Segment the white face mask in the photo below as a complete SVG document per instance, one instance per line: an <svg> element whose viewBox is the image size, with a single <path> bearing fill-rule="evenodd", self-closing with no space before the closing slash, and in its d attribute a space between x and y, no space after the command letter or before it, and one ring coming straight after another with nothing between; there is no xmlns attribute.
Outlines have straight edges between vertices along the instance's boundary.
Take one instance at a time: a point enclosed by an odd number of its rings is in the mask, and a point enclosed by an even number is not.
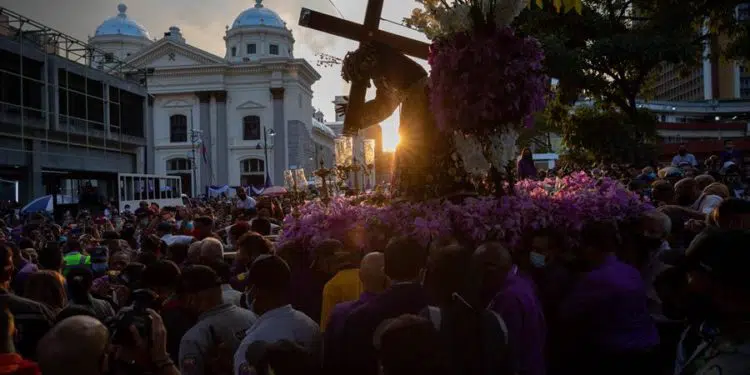
<svg viewBox="0 0 750 375"><path fill-rule="evenodd" d="M530 261L532 265L536 268L544 268L546 265L546 256L543 254L536 252L530 252Z"/></svg>

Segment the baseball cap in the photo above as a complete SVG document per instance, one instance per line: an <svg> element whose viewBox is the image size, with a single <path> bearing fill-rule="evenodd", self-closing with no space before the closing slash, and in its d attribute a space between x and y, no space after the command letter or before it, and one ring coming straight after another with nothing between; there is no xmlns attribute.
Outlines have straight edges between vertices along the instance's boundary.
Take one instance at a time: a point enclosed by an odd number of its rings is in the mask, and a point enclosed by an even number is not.
<svg viewBox="0 0 750 375"><path fill-rule="evenodd" d="M750 273L747 268L750 263L750 251L746 248L750 242L750 231L744 230L730 230L711 227L697 235L686 251L683 267L689 270L699 270L708 274L717 281L735 286L750 288Z"/></svg>
<svg viewBox="0 0 750 375"><path fill-rule="evenodd" d="M186 267L182 272L177 290L178 293L196 293L221 286L221 280L215 271L210 267L203 265L195 265Z"/></svg>

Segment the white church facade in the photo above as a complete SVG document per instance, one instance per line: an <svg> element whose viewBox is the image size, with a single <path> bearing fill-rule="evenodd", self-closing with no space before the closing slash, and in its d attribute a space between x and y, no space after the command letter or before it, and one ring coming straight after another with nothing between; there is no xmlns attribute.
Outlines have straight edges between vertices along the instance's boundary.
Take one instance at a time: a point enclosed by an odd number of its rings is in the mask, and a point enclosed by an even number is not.
<svg viewBox="0 0 750 375"><path fill-rule="evenodd" d="M335 132L314 117L312 86L321 76L306 60L293 58L294 37L277 13L263 6L262 0L256 0L255 6L242 12L227 29L224 38L226 49L225 56L217 56L189 44L182 35L178 27L170 27L161 39L153 41L145 29L126 15L127 8L121 4L118 8L119 14L104 22L89 41L94 46L145 70L147 88L152 100L150 106L152 121L148 157L151 173L183 176L183 192L201 195L208 186L243 186L284 185L283 175L286 169L304 168L309 176L322 160L328 166L332 166ZM106 56L94 64L107 64Z"/></svg>

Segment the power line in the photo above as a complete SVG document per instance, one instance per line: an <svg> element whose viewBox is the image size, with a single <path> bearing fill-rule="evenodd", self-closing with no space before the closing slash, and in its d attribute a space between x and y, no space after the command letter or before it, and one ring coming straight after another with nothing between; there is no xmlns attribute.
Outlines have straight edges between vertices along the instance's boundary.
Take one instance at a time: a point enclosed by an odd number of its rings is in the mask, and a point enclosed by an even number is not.
<svg viewBox="0 0 750 375"><path fill-rule="evenodd" d="M406 24L395 21L381 17L381 20L392 24L406 28L412 30L416 30L416 29L407 25Z"/></svg>
<svg viewBox="0 0 750 375"><path fill-rule="evenodd" d="M333 7L341 18L346 19L346 18L340 10L333 1L334 0L328 0L328 1Z"/></svg>

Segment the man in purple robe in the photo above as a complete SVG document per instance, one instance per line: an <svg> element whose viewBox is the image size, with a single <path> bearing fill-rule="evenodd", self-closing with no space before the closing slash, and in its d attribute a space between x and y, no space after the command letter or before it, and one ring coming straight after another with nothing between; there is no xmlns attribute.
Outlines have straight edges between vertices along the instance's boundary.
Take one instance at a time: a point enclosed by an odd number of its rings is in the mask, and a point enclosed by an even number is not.
<svg viewBox="0 0 750 375"><path fill-rule="evenodd" d="M486 284L482 289L488 289L484 295L490 295L489 308L499 314L503 319L508 330L509 356L512 362L510 367L515 374L528 375L544 375L546 371L545 364L546 360L545 355L546 328L542 306L534 290L533 282L529 279L518 275L518 269L514 265L509 251L499 243L488 243L479 247L474 254L474 258L480 265L485 275L484 279Z"/></svg>
<svg viewBox="0 0 750 375"><path fill-rule="evenodd" d="M565 337L571 338L559 349L565 373L586 374L624 374L647 373L653 368L653 355L659 343L658 331L648 309L647 289L638 270L618 260L613 251L619 246L616 227L613 223L599 222L586 226L582 233L582 244L575 249L570 266L582 272L576 284L560 306L560 324L566 331Z"/></svg>
<svg viewBox="0 0 750 375"><path fill-rule="evenodd" d="M340 345L341 331L347 318L353 311L369 302L384 291L387 286L388 280L384 273L384 253L374 252L368 254L362 259L359 270L359 277L363 285L363 292L358 300L345 302L337 304L331 312L328 322L328 326L325 332L324 339L324 364L328 369L328 364L334 367L337 363L341 363L341 356L346 354L346 349ZM331 368L326 371L336 373L336 368Z"/></svg>
<svg viewBox="0 0 750 375"><path fill-rule="evenodd" d="M391 282L390 287L367 303L354 310L345 321L341 330L340 346L346 349L346 356L341 359L341 363L333 364L339 374L378 375L378 364L375 349L373 343L373 336L378 326L386 320L406 314L412 314L417 315L427 307L427 296L421 285L427 258L427 250L413 239L405 237L393 238L386 247L384 254L384 272Z"/></svg>

